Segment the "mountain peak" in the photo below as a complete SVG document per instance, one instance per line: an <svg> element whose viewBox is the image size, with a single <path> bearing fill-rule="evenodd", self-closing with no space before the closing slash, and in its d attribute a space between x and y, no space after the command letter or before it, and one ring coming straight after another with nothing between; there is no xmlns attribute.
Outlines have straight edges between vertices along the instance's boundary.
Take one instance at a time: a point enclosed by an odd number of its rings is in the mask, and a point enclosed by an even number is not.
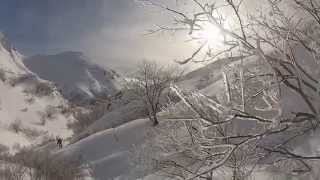
<svg viewBox="0 0 320 180"><path fill-rule="evenodd" d="M66 57L79 58L83 58L84 60L85 56L84 53L79 51L66 51L59 53L58 53L50 56L62 56L68 58Z"/></svg>
<svg viewBox="0 0 320 180"><path fill-rule="evenodd" d="M88 57L81 52L72 51L68 51L52 55L38 55L27 58L24 61L25 65L32 71L37 74L40 78L54 82L60 88L62 93L65 97L73 102L78 103L86 103L91 101L100 96L112 95L118 92L119 88L121 88L121 80L116 72L110 69L107 69L96 64Z"/></svg>
<svg viewBox="0 0 320 180"><path fill-rule="evenodd" d="M11 52L12 45L9 40L4 33L0 32L0 45L9 52Z"/></svg>
<svg viewBox="0 0 320 180"><path fill-rule="evenodd" d="M83 52L79 51L65 51L57 54L58 55L63 55L78 56L82 56L85 54Z"/></svg>

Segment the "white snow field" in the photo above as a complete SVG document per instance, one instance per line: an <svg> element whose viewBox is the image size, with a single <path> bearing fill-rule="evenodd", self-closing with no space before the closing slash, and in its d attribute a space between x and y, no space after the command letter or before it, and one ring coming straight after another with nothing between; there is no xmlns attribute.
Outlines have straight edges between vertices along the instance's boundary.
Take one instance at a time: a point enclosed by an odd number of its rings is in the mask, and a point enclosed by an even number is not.
<svg viewBox="0 0 320 180"><path fill-rule="evenodd" d="M152 123L147 119L138 119L115 128L108 129L94 134L73 144L71 144L61 150L59 150L55 153L62 155L70 157L74 157L79 156L85 160L89 165L92 169L94 176L95 180L111 180L115 178L122 179L135 179L140 174L135 174L134 172L130 172L134 169L131 162L133 159L133 152L134 148L144 142L148 137L148 132L151 127L152 129Z"/></svg>
<svg viewBox="0 0 320 180"><path fill-rule="evenodd" d="M145 116L145 108L144 110L143 106L140 101L138 101L134 100L126 104L122 104L116 105L115 109L108 112L107 112L99 119L98 119L90 125L76 137L73 139L81 138L89 134L91 134L107 129L119 126L128 122Z"/></svg>

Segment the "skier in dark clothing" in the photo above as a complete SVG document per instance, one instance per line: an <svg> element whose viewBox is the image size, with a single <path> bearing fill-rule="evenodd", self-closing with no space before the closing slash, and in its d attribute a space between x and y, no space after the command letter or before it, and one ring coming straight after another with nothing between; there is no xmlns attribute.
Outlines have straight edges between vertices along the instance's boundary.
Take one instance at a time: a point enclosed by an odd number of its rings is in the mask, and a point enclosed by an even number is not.
<svg viewBox="0 0 320 180"><path fill-rule="evenodd" d="M62 138L58 137L57 140L57 144L60 149L63 147L62 142Z"/></svg>

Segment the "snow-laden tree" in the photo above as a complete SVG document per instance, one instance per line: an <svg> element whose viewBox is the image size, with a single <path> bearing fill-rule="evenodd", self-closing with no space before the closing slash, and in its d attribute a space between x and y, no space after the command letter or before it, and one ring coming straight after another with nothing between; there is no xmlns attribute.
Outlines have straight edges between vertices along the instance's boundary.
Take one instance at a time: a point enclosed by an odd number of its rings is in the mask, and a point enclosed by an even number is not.
<svg viewBox="0 0 320 180"><path fill-rule="evenodd" d="M174 23L167 25L157 25L156 29L150 30L151 34L164 31L172 31L186 34L198 46L190 57L178 62L182 64L237 58L238 60L231 63L224 67L221 74L221 80L225 86L224 91L216 94L216 98L207 96L200 91L192 92L187 92L176 86L171 86L172 90L180 97L181 101L163 114L166 119L155 131L158 135L149 147L155 148L153 153L158 152L154 159L157 163L155 171L180 179L213 179L222 175L218 172L225 172L224 176L235 180L242 179L248 179L254 175L256 170L267 168L280 171L290 176L314 179L320 178L315 174L318 170L316 164L320 156L316 153L319 146L306 147L305 142L309 141L319 128L320 93L319 88L320 71L319 60L320 37L318 32L320 27L320 3L316 0L295 0L291 1L271 0L259 0L260 7L254 5L255 1L243 0L192 0L185 2L188 6L177 1L178 5L171 7L151 0L141 0L142 5L155 6L166 11L173 16Z"/></svg>
<svg viewBox="0 0 320 180"><path fill-rule="evenodd" d="M134 96L143 102L146 108L148 117L152 121L154 125L158 125L159 123L157 115L161 108L161 100L163 97L165 91L169 88L171 83L175 82L181 75L182 72L175 68L171 68L167 66L159 64L154 61L143 61L138 67L138 69L133 78L128 83L128 87L129 91L131 91L133 96Z"/></svg>

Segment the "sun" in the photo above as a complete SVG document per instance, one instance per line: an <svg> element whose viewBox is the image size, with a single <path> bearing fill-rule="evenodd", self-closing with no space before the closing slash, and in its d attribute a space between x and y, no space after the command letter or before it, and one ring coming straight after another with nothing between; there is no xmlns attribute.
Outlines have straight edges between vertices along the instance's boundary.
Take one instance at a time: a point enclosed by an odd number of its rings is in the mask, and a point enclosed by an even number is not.
<svg viewBox="0 0 320 180"><path fill-rule="evenodd" d="M195 30L192 34L191 37L201 43L205 43L208 45L206 46L212 47L221 46L224 40L223 34L219 28L212 24L208 22L204 22L199 25L201 27L199 30Z"/></svg>

